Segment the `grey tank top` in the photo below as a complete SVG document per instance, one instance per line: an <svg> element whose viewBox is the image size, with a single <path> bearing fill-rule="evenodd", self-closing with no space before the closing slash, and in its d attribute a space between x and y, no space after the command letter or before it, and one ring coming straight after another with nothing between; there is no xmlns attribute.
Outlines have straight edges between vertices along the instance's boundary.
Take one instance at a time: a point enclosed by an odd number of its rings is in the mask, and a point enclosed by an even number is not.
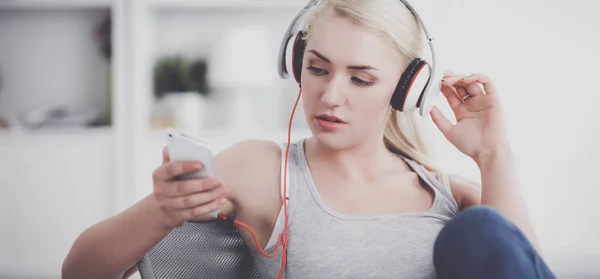
<svg viewBox="0 0 600 279"><path fill-rule="evenodd" d="M304 152L304 139L290 144L288 167L288 195L289 231L288 254L284 278L309 278L313 279L328 278L353 278L436 279L433 263L433 249L435 240L442 227L458 212L458 206L452 195L445 176L442 172L435 176L413 160L401 156L407 163L433 191L435 195L432 207L427 212L378 216L352 216L341 214L328 207L319 194L311 176ZM266 257L259 252L252 254L261 279L277 278L281 267L282 246L279 244L279 252L272 258ZM269 242L263 249L269 254L275 252L277 236L284 230L284 215L282 207ZM286 147L282 145L282 159ZM283 180L281 193L283 198Z"/></svg>

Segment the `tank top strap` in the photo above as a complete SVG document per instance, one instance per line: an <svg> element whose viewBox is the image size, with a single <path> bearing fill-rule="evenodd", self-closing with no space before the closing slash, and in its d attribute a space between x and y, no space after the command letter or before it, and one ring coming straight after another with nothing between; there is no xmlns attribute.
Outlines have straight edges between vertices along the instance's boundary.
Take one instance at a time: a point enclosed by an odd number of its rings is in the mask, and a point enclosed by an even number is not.
<svg viewBox="0 0 600 279"><path fill-rule="evenodd" d="M440 183L442 187L443 190L448 193L451 194L451 190L449 180L448 174L445 171L441 170L437 172L437 179Z"/></svg>
<svg viewBox="0 0 600 279"><path fill-rule="evenodd" d="M428 185L432 187L443 195L445 202L442 204L446 204L445 208L451 212L448 212L454 215L458 212L458 204L454 198L448 183L446 174L443 172L438 172L437 176L420 164L413 160L403 156L398 155L406 161L409 165Z"/></svg>

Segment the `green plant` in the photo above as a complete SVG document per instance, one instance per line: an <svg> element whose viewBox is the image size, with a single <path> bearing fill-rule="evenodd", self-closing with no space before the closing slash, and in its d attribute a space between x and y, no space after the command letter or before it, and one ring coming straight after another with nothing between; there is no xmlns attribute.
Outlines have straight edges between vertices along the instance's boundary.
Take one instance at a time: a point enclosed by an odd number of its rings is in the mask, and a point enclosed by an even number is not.
<svg viewBox="0 0 600 279"><path fill-rule="evenodd" d="M159 98L169 93L186 92L193 91L203 95L207 95L210 92L206 81L207 67L206 62L202 59L197 59L191 62L178 55L174 55L161 58L157 62L154 69L154 95Z"/></svg>
<svg viewBox="0 0 600 279"><path fill-rule="evenodd" d="M161 59L157 62L154 71L154 92L156 97L161 97L167 93L188 91L187 82L187 66L184 59L179 56L170 56Z"/></svg>
<svg viewBox="0 0 600 279"><path fill-rule="evenodd" d="M192 61L189 67L188 73L189 83L190 87L201 94L206 95L209 93L209 87L207 83L207 62L203 59L197 59Z"/></svg>

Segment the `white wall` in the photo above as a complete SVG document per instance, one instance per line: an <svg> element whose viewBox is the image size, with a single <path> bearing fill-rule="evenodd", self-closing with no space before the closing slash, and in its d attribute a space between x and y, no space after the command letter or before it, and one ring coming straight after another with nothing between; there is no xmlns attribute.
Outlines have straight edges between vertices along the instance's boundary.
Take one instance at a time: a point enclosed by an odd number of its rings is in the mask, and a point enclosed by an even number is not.
<svg viewBox="0 0 600 279"><path fill-rule="evenodd" d="M600 59L600 36L598 32L600 21L593 12L596 6L594 2L582 0L565 2L557 1L488 1L463 0L459 1L436 1L433 20L439 43L438 51L451 70L464 73L481 72L492 77L498 87L505 109L511 140L518 159L518 168L523 190L545 253L549 261L558 268L581 271L594 270L599 274L600 244L596 237L600 234L600 220L595 213L599 211L600 182L595 169L599 164L600 149L597 144L600 139L600 93L596 84ZM442 140L439 141L441 160L449 169L473 178L479 177L475 166Z"/></svg>

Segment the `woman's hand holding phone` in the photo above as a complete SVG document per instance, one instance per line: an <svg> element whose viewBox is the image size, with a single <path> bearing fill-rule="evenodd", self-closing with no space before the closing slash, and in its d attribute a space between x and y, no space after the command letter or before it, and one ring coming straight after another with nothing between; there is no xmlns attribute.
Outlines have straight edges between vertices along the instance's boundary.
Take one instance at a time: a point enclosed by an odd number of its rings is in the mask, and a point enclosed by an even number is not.
<svg viewBox="0 0 600 279"><path fill-rule="evenodd" d="M188 221L202 221L214 219L210 214L219 208L224 201L227 194L227 190L219 179L213 178L197 178L182 180L176 180L177 177L186 174L195 173L205 168L199 161L177 161L171 162L166 146L163 150L163 160L162 165L153 172L153 195L159 207L165 218L166 225L173 228L184 225Z"/></svg>

